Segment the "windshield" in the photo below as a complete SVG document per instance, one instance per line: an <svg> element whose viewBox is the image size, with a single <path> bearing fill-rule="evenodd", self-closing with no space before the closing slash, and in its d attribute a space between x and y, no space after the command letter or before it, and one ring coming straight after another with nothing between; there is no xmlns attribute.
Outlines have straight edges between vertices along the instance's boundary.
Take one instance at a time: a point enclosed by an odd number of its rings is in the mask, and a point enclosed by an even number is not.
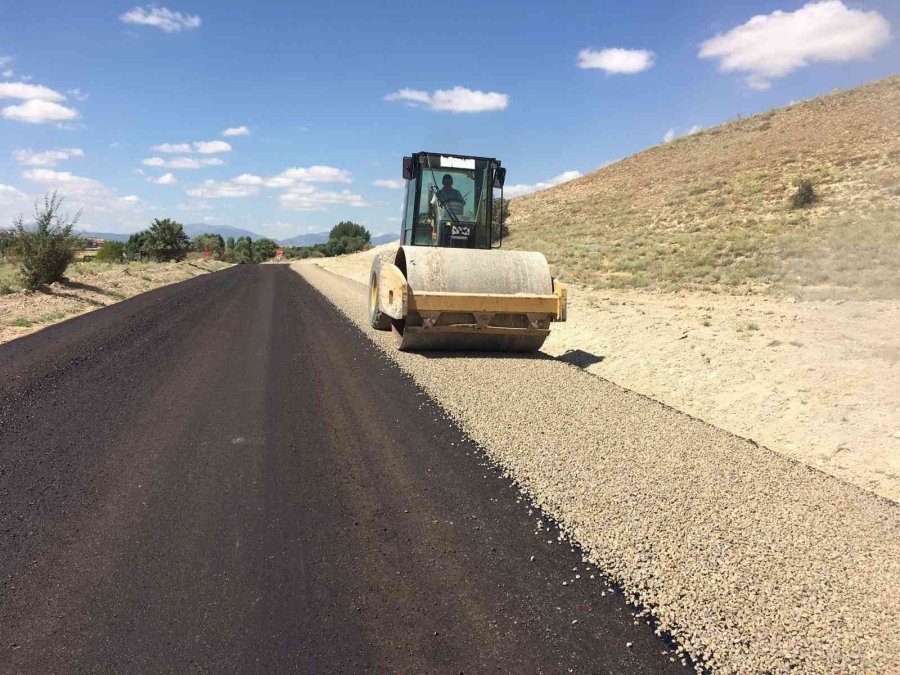
<svg viewBox="0 0 900 675"><path fill-rule="evenodd" d="M485 247L490 246L490 225L489 202L491 194L490 181L492 170L489 161L438 155L427 155L422 157L421 174L421 190L416 217L416 228L415 243L421 245L470 246Z"/></svg>

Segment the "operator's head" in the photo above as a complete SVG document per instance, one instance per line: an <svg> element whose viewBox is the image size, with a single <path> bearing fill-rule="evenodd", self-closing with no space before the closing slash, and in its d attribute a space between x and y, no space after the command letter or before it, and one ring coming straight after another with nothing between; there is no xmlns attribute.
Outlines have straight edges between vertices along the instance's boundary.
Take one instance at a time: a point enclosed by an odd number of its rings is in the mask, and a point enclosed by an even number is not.
<svg viewBox="0 0 900 675"><path fill-rule="evenodd" d="M453 184L453 177L449 174L445 174L442 179L442 183L443 187L447 188L451 188Z"/></svg>

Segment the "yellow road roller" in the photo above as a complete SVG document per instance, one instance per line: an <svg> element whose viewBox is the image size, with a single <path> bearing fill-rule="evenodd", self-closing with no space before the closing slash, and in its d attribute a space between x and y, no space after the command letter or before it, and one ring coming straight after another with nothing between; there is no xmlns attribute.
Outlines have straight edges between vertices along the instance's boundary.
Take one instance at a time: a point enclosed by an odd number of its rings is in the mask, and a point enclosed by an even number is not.
<svg viewBox="0 0 900 675"><path fill-rule="evenodd" d="M499 222L493 223L493 191L499 188L502 201L506 169L494 158L427 152L420 152L403 158L403 175L406 185L400 247L395 254L378 256L372 263L369 285L369 320L374 329L394 331L400 350L538 351L549 333L550 322L566 320L566 287L554 278L542 253L502 250L502 208Z"/></svg>

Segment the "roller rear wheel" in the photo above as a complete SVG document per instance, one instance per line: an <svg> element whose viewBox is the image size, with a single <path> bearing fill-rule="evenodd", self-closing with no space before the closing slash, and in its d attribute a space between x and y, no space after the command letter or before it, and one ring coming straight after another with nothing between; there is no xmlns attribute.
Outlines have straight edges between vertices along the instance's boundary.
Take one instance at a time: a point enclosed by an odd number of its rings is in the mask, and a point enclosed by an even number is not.
<svg viewBox="0 0 900 675"><path fill-rule="evenodd" d="M378 271L373 269L370 275L368 312L370 325L375 329L384 331L391 330L392 324L391 317L380 311L378 299Z"/></svg>

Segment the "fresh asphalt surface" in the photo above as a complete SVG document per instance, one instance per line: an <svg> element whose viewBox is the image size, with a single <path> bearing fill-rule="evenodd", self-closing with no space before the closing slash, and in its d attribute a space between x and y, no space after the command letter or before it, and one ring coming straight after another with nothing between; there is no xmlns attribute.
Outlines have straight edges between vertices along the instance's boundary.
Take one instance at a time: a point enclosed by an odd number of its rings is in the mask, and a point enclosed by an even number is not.
<svg viewBox="0 0 900 675"><path fill-rule="evenodd" d="M0 346L0 669L4 672L140 671L447 672L541 672L644 673L685 672L645 622L636 623L620 595L589 575L577 552L534 525L540 516L421 391L301 278L284 266L241 266L150 292Z"/></svg>

